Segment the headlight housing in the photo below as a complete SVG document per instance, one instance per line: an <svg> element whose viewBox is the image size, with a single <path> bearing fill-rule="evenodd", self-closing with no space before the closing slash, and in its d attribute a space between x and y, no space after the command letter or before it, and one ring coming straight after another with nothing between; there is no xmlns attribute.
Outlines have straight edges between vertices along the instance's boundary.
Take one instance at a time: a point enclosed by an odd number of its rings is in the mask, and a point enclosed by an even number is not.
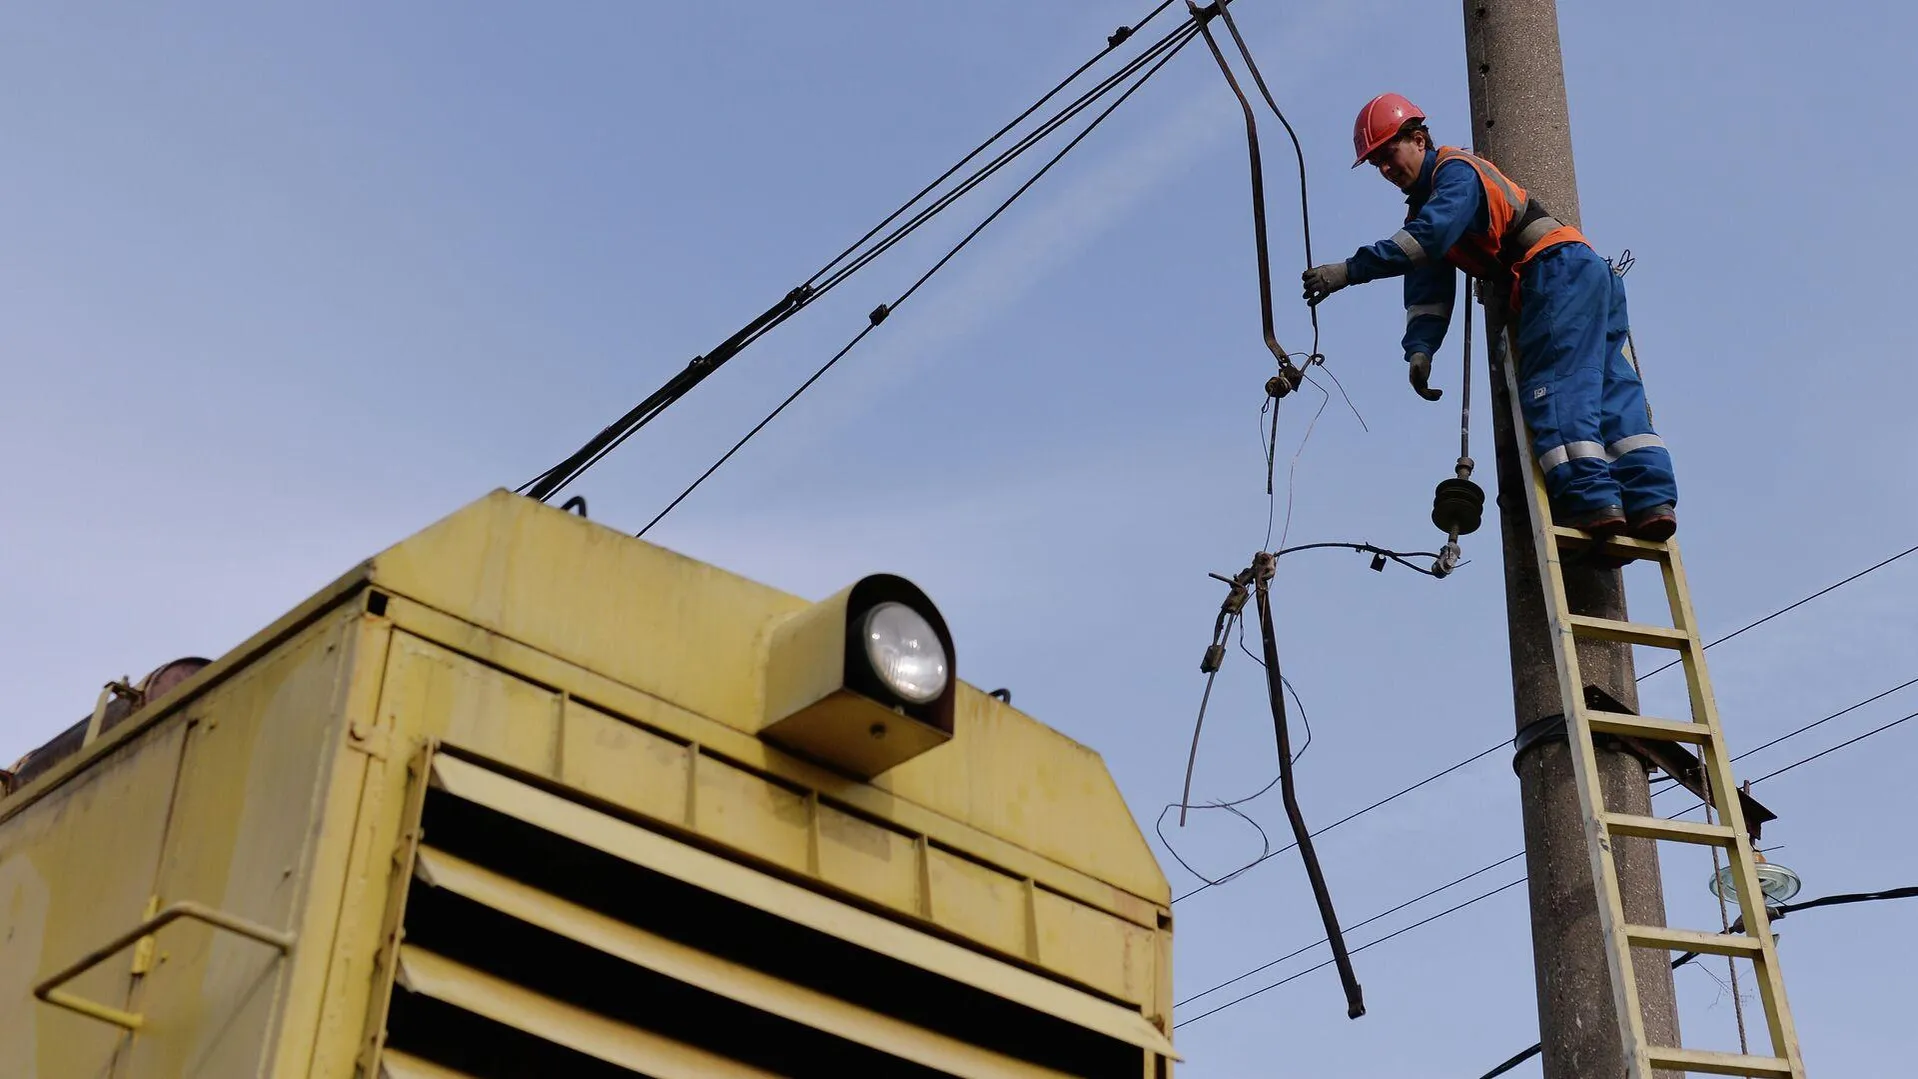
<svg viewBox="0 0 1918 1079"><path fill-rule="evenodd" d="M951 739L957 678L952 638L936 606L912 583L898 576L871 575L826 600L779 619L768 628L762 738L863 778L870 778Z"/></svg>

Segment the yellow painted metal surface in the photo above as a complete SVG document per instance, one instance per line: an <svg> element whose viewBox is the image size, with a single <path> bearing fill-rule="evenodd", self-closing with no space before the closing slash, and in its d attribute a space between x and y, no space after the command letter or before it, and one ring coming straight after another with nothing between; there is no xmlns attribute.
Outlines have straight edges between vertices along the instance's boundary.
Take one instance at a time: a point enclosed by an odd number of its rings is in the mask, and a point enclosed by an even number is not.
<svg viewBox="0 0 1918 1079"><path fill-rule="evenodd" d="M602 1017L451 962L429 952L407 946L401 955L400 982L410 991L445 1002L597 1058L657 1079L779 1079L771 1073L738 1063Z"/></svg>
<svg viewBox="0 0 1918 1079"><path fill-rule="evenodd" d="M953 739L866 782L797 757L761 739L768 636L806 602L499 491L371 559L0 805L0 1077L449 1076L446 1066L383 1048L391 993L439 1000L587 1054L661 1075L761 1075L757 1070L613 1021L404 943L424 809L432 789L492 798L499 811L707 889L1144 1051L1170 1057L1170 890L1097 754L967 686L959 685ZM1046 1069L689 952L633 929L617 939L666 966L773 1014L964 1075L1046 1075ZM186 902L295 941L288 954L193 920L178 921L79 974L65 990L141 1020L133 1032L31 999L32 986L168 906ZM572 937L609 927L478 869L491 901L517 895L514 917Z"/></svg>
<svg viewBox="0 0 1918 1079"><path fill-rule="evenodd" d="M592 847L695 884L701 888L885 954L909 958L912 964L1046 1013L1065 1016L1080 1025L1141 1047L1169 1053L1171 1047L1164 1033L1134 1010L1075 992L1048 979L861 910L832 901L800 887L640 827L634 826L477 766L442 757L435 762L434 782L460 796Z"/></svg>
<svg viewBox="0 0 1918 1079"><path fill-rule="evenodd" d="M182 723L120 748L71 781L59 799L42 800L11 816L0 830L0 914L6 922L0 937L0 1047L0 1076L16 1079L38 1076L108 1076L129 1039L119 1028L35 1001L32 987L145 919L187 731ZM124 1009L132 982L130 952L97 966L64 987L74 995Z"/></svg>
<svg viewBox="0 0 1918 1079"><path fill-rule="evenodd" d="M432 887L444 888L617 957L716 994L886 1052L898 1058L969 1079L1068 1079L1064 1074L924 1030L913 1025L783 981L742 964L730 962L566 902L556 900L532 888L456 858L428 850L421 854L420 877Z"/></svg>
<svg viewBox="0 0 1918 1079"><path fill-rule="evenodd" d="M805 609L806 601L501 491L462 510L373 559L373 577L380 586L737 730L756 734L761 720L763 636L775 618ZM878 787L1155 903L1170 902L1162 872L1097 754L968 686L961 692L954 741L879 778Z"/></svg>

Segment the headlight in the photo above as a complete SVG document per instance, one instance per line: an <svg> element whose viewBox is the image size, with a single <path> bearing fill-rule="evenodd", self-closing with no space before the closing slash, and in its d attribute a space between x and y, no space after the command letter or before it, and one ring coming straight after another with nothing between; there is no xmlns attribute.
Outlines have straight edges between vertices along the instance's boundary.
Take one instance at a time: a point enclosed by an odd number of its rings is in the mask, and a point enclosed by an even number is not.
<svg viewBox="0 0 1918 1079"><path fill-rule="evenodd" d="M916 611L901 603L889 601L876 605L865 615L862 633L866 657L873 671L889 690L910 703L923 704L933 701L945 690L949 674L947 655L938 635L928 621Z"/></svg>

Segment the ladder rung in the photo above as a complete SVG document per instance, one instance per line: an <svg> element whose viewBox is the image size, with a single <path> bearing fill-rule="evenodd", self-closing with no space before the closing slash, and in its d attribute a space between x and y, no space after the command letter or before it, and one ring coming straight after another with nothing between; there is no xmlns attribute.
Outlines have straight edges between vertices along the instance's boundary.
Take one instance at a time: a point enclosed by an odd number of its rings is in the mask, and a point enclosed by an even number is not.
<svg viewBox="0 0 1918 1079"><path fill-rule="evenodd" d="M1670 1047L1652 1047L1648 1049L1648 1060L1654 1069L1725 1075L1792 1079L1793 1073L1789 1062L1782 1058Z"/></svg>
<svg viewBox="0 0 1918 1079"><path fill-rule="evenodd" d="M1684 630L1582 615L1570 614L1564 616L1574 635L1579 637L1682 650L1691 646L1692 636Z"/></svg>
<svg viewBox="0 0 1918 1079"><path fill-rule="evenodd" d="M1573 547L1600 547L1605 554L1615 557L1630 559L1662 559L1668 557L1669 549L1666 543L1640 540L1622 536L1595 537L1581 530L1555 525L1550 530L1554 539L1562 546Z"/></svg>
<svg viewBox="0 0 1918 1079"><path fill-rule="evenodd" d="M1737 835L1731 827L1725 825L1607 812L1601 818L1608 831L1614 835L1730 847Z"/></svg>
<svg viewBox="0 0 1918 1079"><path fill-rule="evenodd" d="M1716 933L1642 925L1627 925L1622 928L1627 939L1633 946L1747 958L1755 957L1762 951L1762 945L1758 938L1749 935Z"/></svg>
<svg viewBox="0 0 1918 1079"><path fill-rule="evenodd" d="M1597 733L1607 733L1648 740L1685 742L1701 745L1710 743L1712 736L1708 725L1693 722L1651 718L1623 713L1587 710L1585 716L1592 730Z"/></svg>

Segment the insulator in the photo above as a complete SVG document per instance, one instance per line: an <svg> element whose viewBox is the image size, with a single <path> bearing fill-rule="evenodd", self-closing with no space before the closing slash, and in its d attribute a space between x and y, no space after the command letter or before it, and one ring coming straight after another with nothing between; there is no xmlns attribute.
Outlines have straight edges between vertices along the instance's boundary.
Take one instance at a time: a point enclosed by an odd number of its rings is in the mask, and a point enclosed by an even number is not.
<svg viewBox="0 0 1918 1079"><path fill-rule="evenodd" d="M1477 530L1482 522L1485 493L1476 483L1465 479L1451 478L1442 481L1437 485L1431 519L1440 530L1448 534L1467 535Z"/></svg>

